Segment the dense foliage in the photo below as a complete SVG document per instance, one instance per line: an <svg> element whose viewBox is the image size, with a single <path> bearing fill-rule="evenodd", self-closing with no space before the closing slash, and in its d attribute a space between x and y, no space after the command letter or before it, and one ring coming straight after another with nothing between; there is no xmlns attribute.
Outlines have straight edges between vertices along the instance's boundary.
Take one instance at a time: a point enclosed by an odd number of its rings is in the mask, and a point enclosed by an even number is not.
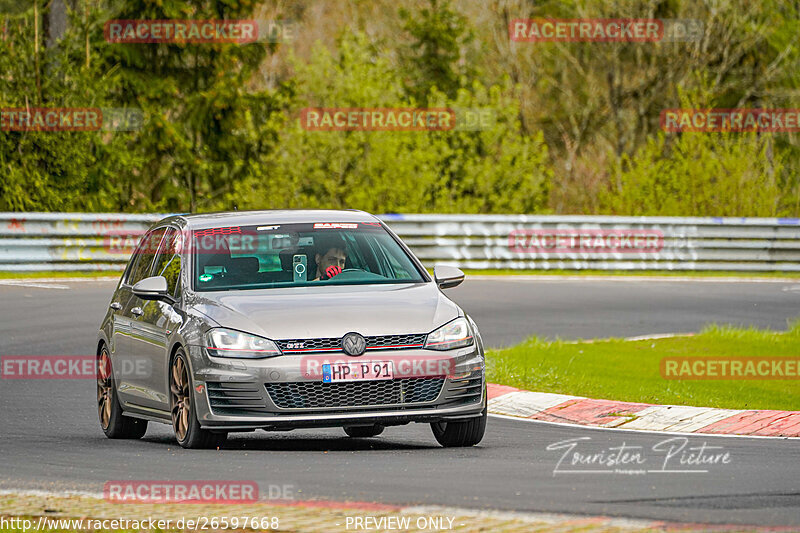
<svg viewBox="0 0 800 533"><path fill-rule="evenodd" d="M798 107L800 53L794 33L800 14L794 2L772 0L761 2L602 2L598 0L476 2L467 0L318 0L284 4L260 0L38 0L24 3L0 1L0 108L39 107L121 107L142 109L146 122L136 131L56 132L0 131L0 211L202 211L238 208L358 208L374 212L555 213L670 215L792 216L800 215L800 163L796 133L663 133L658 124L661 109L680 107ZM700 41L647 43L527 43L508 40L508 23L513 18L629 17L702 20L706 29ZM102 28L109 19L264 19L293 21L292 39L285 42L118 44L106 43ZM492 120L485 128L448 131L306 131L298 120L304 107L421 107L478 108L491 110ZM67 31L56 35L50 12L58 2L67 7Z"/></svg>

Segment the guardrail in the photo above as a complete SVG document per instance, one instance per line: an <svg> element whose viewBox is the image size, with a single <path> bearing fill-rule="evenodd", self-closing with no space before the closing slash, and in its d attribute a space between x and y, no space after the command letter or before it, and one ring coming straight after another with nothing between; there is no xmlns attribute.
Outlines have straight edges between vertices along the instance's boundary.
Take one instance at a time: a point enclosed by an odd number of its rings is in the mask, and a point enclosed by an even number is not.
<svg viewBox="0 0 800 533"><path fill-rule="evenodd" d="M381 219L396 231L426 265L441 263L472 269L639 270L800 271L800 218L645 217L504 215L418 215L381 215ZM84 214L74 213L0 213L0 271L60 271L121 270L140 235L163 215Z"/></svg>

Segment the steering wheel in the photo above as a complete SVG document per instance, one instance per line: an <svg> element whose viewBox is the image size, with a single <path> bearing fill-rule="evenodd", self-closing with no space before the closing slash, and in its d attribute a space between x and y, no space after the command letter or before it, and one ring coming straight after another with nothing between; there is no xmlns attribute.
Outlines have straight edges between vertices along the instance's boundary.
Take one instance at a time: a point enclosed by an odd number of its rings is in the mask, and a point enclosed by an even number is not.
<svg viewBox="0 0 800 533"><path fill-rule="evenodd" d="M338 278L344 274L351 273L349 274L356 273L361 273L368 272L363 269L359 268L349 268L342 270L337 274L333 276L328 277L325 279L329 280ZM345 278L347 277L346 275Z"/></svg>

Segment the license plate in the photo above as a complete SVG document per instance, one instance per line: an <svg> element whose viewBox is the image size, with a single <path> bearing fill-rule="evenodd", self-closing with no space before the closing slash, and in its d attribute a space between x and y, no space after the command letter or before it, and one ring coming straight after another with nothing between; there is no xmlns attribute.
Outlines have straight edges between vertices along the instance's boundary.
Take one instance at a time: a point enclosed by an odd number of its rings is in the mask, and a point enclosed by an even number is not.
<svg viewBox="0 0 800 533"><path fill-rule="evenodd" d="M361 362L331 363L322 365L322 381L326 383L350 381L377 380L386 380L393 379L393 363L390 361L365 361Z"/></svg>

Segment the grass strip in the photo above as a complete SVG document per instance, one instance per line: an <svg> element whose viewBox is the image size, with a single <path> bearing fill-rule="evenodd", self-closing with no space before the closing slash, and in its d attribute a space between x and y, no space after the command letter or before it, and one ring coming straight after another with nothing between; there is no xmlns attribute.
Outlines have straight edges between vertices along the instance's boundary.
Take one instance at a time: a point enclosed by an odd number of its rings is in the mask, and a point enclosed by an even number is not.
<svg viewBox="0 0 800 533"><path fill-rule="evenodd" d="M490 382L533 391L567 394L602 399L633 402L741 409L768 409L800 411L800 379L786 379L674 380L662 378L660 364L663 357L785 357L800 361L800 320L791 324L787 332L717 326L708 326L698 335L651 340L629 341L614 338L580 342L549 341L533 338L513 347L487 351L487 377Z"/></svg>

